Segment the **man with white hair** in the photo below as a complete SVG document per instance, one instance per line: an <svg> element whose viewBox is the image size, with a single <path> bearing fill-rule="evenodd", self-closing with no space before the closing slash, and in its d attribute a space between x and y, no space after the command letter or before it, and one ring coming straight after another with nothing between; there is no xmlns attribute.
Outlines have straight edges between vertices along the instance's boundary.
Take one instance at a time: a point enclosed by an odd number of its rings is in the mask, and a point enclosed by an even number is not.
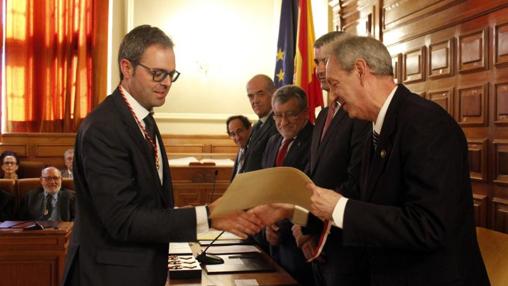
<svg viewBox="0 0 508 286"><path fill-rule="evenodd" d="M22 209L23 213L22 217L25 219L45 221L73 221L75 212L74 197L74 192L64 188L62 188L62 179L61 172L55 167L50 166L42 170L40 179L41 183L41 187L27 193L23 200Z"/></svg>

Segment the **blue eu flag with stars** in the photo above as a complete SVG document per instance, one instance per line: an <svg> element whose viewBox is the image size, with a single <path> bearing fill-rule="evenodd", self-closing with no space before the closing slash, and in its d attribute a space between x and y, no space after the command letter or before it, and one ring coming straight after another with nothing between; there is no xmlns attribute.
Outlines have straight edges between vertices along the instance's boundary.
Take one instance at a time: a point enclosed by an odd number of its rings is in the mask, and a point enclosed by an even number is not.
<svg viewBox="0 0 508 286"><path fill-rule="evenodd" d="M275 86L278 88L284 85L293 83L294 65L295 48L298 14L298 0L282 0L280 23L276 57L276 63L274 79Z"/></svg>

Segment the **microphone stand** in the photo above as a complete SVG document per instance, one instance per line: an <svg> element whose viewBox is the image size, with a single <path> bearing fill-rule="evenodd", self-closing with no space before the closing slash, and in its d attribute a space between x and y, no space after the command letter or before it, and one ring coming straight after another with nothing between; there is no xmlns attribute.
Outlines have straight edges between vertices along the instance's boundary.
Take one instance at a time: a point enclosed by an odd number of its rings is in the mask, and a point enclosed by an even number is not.
<svg viewBox="0 0 508 286"><path fill-rule="evenodd" d="M223 264L224 260L220 257L216 255L210 254L207 253L207 251L213 244L225 231L222 231L218 236L214 238L211 242L196 258L199 262L205 265L214 264ZM213 174L212 189L211 193L208 199L209 202L213 200L213 196L215 192L216 186L216 179L218 174L218 170L216 169Z"/></svg>

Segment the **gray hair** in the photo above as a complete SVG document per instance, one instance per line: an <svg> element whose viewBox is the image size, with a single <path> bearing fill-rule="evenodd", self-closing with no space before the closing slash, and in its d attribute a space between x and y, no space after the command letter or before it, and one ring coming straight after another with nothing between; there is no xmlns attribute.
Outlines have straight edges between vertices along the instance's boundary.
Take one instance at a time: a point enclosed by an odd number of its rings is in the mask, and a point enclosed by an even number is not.
<svg viewBox="0 0 508 286"><path fill-rule="evenodd" d="M170 38L161 30L159 28L148 25L142 25L135 28L125 35L120 46L118 54L118 62L120 70L120 80L123 80L123 75L120 66L120 62L123 58L129 60L134 66L138 65L142 55L147 48L153 45L159 45L166 48L173 49L174 44Z"/></svg>
<svg viewBox="0 0 508 286"><path fill-rule="evenodd" d="M373 74L380 75L393 76L393 70L391 57L386 47L379 41L370 37L353 36L337 42L333 44L332 50L332 54L331 54L340 65L342 69L348 72L352 71L355 63L357 59L364 59L371 70Z"/></svg>
<svg viewBox="0 0 508 286"><path fill-rule="evenodd" d="M64 159L68 154L73 153L74 153L74 148L70 148L70 149L65 150L64 155Z"/></svg>
<svg viewBox="0 0 508 286"><path fill-rule="evenodd" d="M278 103L282 104L287 102L291 99L296 99L301 112L302 111L307 109L307 97L305 91L301 88L295 85L285 85L276 90L272 98L272 105Z"/></svg>
<svg viewBox="0 0 508 286"><path fill-rule="evenodd" d="M318 38L314 43L314 48L319 48L327 44L331 43L340 38L347 35L345 32L339 31L333 31L325 34Z"/></svg>

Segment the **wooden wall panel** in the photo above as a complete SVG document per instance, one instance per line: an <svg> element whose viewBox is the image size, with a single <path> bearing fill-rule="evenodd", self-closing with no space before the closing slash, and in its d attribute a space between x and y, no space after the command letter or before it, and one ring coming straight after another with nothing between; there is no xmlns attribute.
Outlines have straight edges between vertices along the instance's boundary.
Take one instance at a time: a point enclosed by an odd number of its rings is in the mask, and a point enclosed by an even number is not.
<svg viewBox="0 0 508 286"><path fill-rule="evenodd" d="M454 69L453 71L454 45L454 39L449 39L449 40L439 43L429 45L429 49L428 72L429 78L438 78L453 75Z"/></svg>
<svg viewBox="0 0 508 286"><path fill-rule="evenodd" d="M474 205L475 217L476 225L479 226L486 227L487 225L487 211L488 197L484 195L474 194L473 195L473 201Z"/></svg>
<svg viewBox="0 0 508 286"><path fill-rule="evenodd" d="M454 88L448 88L450 89L438 90L432 90L427 93L427 98L432 101L433 101L439 105L444 109L453 117L454 115L453 103L454 93Z"/></svg>
<svg viewBox="0 0 508 286"><path fill-rule="evenodd" d="M488 154L487 149L487 141L489 141L485 138L483 139L469 139L468 142L469 164L470 166L470 176L472 180L481 181L488 181L488 173L487 158Z"/></svg>
<svg viewBox="0 0 508 286"><path fill-rule="evenodd" d="M483 85L474 86L468 87L458 87L456 108L457 106L457 119L458 123L465 126L469 126L478 125L482 126L487 124L487 109L488 83Z"/></svg>
<svg viewBox="0 0 508 286"><path fill-rule="evenodd" d="M421 47L420 49L409 51L403 55L403 82L408 83L425 80L425 47Z"/></svg>
<svg viewBox="0 0 508 286"><path fill-rule="evenodd" d="M508 23L503 23L495 26L495 43L494 48L495 46L494 62L496 66L502 66L508 64Z"/></svg>
<svg viewBox="0 0 508 286"><path fill-rule="evenodd" d="M499 83L495 85L494 94L494 123L499 125L504 124L508 124L508 81L503 83Z"/></svg>
<svg viewBox="0 0 508 286"><path fill-rule="evenodd" d="M470 72L474 71L487 69L488 65L488 44L487 46L488 38L488 28L482 30L474 32L459 36L459 46L458 44L459 52L459 72Z"/></svg>

